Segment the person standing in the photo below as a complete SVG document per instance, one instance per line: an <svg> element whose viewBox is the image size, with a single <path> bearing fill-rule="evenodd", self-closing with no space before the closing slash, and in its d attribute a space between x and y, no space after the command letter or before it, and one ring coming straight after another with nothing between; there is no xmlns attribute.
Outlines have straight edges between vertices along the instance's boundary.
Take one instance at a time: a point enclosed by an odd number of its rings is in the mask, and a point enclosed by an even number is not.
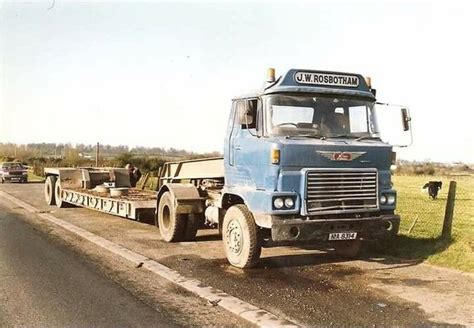
<svg viewBox="0 0 474 328"><path fill-rule="evenodd" d="M130 180L131 187L136 187L137 182L138 182L142 175L139 169L137 168L132 164L127 164L125 167L128 171L129 172Z"/></svg>

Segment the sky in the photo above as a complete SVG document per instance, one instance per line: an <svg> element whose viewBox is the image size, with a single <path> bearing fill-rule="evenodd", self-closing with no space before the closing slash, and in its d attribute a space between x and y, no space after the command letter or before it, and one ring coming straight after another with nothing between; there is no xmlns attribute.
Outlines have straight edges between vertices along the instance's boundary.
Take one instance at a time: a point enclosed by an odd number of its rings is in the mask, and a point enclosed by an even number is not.
<svg viewBox="0 0 474 328"><path fill-rule="evenodd" d="M35 142L107 144L117 145L171 147L196 151L222 151L228 115L233 97L262 87L268 67L275 67L278 76L291 67L359 73L371 77L379 101L407 105L411 111L414 142L410 147L396 150L402 159L474 163L473 107L471 102L474 74L472 35L474 28L474 5L466 1L363 1L197 2L84 2L55 0L42 2L0 2L0 142L28 143Z"/></svg>

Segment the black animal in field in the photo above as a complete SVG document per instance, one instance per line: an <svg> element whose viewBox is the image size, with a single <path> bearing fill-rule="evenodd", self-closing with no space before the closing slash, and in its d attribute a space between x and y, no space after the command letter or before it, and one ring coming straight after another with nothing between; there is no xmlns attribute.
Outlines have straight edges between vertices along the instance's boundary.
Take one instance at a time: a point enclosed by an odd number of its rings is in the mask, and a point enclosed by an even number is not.
<svg viewBox="0 0 474 328"><path fill-rule="evenodd" d="M437 198L438 193L442 186L442 182L440 181L428 181L423 187L423 189L428 189L428 193L429 195L433 200Z"/></svg>

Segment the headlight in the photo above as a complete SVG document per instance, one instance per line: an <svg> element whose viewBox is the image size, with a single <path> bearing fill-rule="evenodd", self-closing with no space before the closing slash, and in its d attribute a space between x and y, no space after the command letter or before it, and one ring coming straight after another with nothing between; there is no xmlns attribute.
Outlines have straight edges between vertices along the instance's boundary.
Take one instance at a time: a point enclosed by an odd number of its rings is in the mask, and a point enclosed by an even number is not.
<svg viewBox="0 0 474 328"><path fill-rule="evenodd" d="M389 194L387 197L387 204L389 205L393 205L395 202L396 198L394 194Z"/></svg>
<svg viewBox="0 0 474 328"><path fill-rule="evenodd" d="M284 200L281 198L276 198L273 203L275 208L280 209L284 206Z"/></svg>
<svg viewBox="0 0 474 328"><path fill-rule="evenodd" d="M9 175L9 172L4 172L3 175Z"/></svg>
<svg viewBox="0 0 474 328"><path fill-rule="evenodd" d="M380 204L384 205L385 204L387 203L387 196L383 195L381 195L380 198Z"/></svg>
<svg viewBox="0 0 474 328"><path fill-rule="evenodd" d="M27 175L27 172L22 172L22 175Z"/></svg>
<svg viewBox="0 0 474 328"><path fill-rule="evenodd" d="M286 198L284 202L285 206L288 208L292 208L294 205L294 200L291 198Z"/></svg>

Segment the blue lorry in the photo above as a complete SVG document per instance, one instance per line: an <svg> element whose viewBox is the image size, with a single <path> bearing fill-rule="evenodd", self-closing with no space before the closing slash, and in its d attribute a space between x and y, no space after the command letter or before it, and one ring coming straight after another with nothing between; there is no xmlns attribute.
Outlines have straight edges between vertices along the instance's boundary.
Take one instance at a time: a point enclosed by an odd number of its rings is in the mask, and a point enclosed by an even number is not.
<svg viewBox="0 0 474 328"><path fill-rule="evenodd" d="M226 256L232 265L242 268L253 267L258 261L262 247L307 244L319 244L334 248L339 255L352 257L357 255L362 241L389 237L398 234L400 218L395 212L397 194L391 183L391 165L395 163L392 146L382 140L378 125L377 109L376 92L371 85L370 79L357 74L299 69L292 69L279 78L275 78L274 70L270 69L266 83L260 91L233 99L226 132L223 157L170 163L166 163L159 175L160 184L157 199L155 221L164 240L169 242L195 239L197 230L205 224L217 226L221 232ZM397 116L404 131L410 131L410 118L407 108L400 107Z"/></svg>

